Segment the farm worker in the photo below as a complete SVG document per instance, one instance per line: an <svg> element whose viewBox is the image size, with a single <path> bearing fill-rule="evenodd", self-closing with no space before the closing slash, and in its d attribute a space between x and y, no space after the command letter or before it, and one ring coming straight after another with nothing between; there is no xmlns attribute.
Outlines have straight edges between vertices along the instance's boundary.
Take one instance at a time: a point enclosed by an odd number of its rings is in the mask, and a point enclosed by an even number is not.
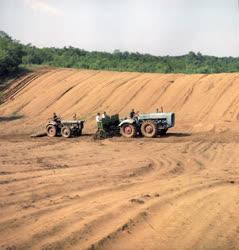
<svg viewBox="0 0 239 250"><path fill-rule="evenodd" d="M157 108L156 111L156 113L159 113L159 108Z"/></svg>
<svg viewBox="0 0 239 250"><path fill-rule="evenodd" d="M60 119L56 114L54 111L53 116L53 121L58 122L60 121Z"/></svg>
<svg viewBox="0 0 239 250"><path fill-rule="evenodd" d="M109 118L108 114L104 111L102 115L102 118Z"/></svg>
<svg viewBox="0 0 239 250"><path fill-rule="evenodd" d="M101 126L100 122L101 120L100 113L97 113L96 117L96 121L98 129L100 129L100 124Z"/></svg>
<svg viewBox="0 0 239 250"><path fill-rule="evenodd" d="M96 118L96 122L99 123L101 121L100 114L101 113L97 113Z"/></svg>
<svg viewBox="0 0 239 250"><path fill-rule="evenodd" d="M56 120L57 118L57 117L56 113L53 113L53 120Z"/></svg>
<svg viewBox="0 0 239 250"><path fill-rule="evenodd" d="M131 119L133 119L135 115L135 112L133 108L129 115Z"/></svg>
<svg viewBox="0 0 239 250"><path fill-rule="evenodd" d="M73 120L77 120L77 117L75 112L73 115Z"/></svg>

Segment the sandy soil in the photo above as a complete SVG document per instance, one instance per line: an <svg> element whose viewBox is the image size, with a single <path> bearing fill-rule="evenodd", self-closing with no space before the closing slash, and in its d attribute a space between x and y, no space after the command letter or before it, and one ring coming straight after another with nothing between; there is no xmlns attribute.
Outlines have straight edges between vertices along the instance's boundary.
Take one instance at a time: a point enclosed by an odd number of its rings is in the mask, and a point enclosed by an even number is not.
<svg viewBox="0 0 239 250"><path fill-rule="evenodd" d="M93 249L239 249L239 221L238 217L239 205L239 170L238 166L239 158L239 137L232 134L221 136L206 134L189 135L185 134L171 134L164 138L148 139L130 139L116 138L94 142L90 136L70 140L42 138L32 139L18 136L14 138L2 137L0 143L1 148L0 197L1 214L0 221L0 239L2 248L13 247L17 249L84 249L88 248Z"/></svg>
<svg viewBox="0 0 239 250"><path fill-rule="evenodd" d="M238 117L239 107L238 74L202 75L193 76L81 71L60 69L37 75L32 75L17 82L8 93L8 100L0 108L0 248L5 249L156 249L239 249L239 140ZM28 134L40 127L39 122L47 118L54 109L66 117L78 110L88 119L86 133L94 130L94 114L99 106L103 110L108 107L110 112L120 112L123 116L131 106L146 112L158 106L165 101L167 109L176 112L178 118L176 127L165 137L150 139L141 138L127 139L119 137L95 142L90 134L75 139L51 138L30 138ZM120 105L123 99L127 105Z"/></svg>

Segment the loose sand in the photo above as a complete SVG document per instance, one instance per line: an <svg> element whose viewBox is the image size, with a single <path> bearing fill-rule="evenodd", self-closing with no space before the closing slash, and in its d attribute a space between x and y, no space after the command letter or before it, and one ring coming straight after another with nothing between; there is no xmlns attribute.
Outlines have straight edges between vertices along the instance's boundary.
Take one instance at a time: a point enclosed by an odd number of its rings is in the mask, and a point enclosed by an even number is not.
<svg viewBox="0 0 239 250"><path fill-rule="evenodd" d="M8 99L0 108L0 248L17 249L169 249L239 249L239 87L239 74L197 75L172 75L84 71L68 69L57 69L33 74L16 82L8 92ZM177 117L176 126L166 137L150 139L138 138L133 139L115 138L95 142L89 134L76 139L53 138L30 138L29 134L41 128L54 111L67 119L75 112L87 120L85 132L90 133L95 130L94 114L98 111L107 111L125 116L131 108L145 112L153 111L163 105L166 111L174 111Z"/></svg>

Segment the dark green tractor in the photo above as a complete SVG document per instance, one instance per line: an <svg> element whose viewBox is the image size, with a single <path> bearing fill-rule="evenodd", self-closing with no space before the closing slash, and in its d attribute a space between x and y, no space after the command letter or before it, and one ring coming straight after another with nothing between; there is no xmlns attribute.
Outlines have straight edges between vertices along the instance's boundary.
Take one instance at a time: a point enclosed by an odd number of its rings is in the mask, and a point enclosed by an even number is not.
<svg viewBox="0 0 239 250"><path fill-rule="evenodd" d="M110 117L102 118L100 122L97 123L98 128L97 131L94 136L94 139L103 139L111 137L120 135L120 126L119 128L120 121L119 116L120 115L116 114Z"/></svg>

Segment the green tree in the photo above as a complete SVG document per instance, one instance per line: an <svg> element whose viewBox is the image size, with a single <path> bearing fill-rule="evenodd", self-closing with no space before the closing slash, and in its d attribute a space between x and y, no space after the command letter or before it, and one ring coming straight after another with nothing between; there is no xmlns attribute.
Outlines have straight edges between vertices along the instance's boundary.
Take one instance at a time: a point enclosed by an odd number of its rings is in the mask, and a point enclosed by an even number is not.
<svg viewBox="0 0 239 250"><path fill-rule="evenodd" d="M18 41L13 41L6 33L2 32L0 34L0 76L5 76L17 70L22 61L23 52L22 45L17 42Z"/></svg>

